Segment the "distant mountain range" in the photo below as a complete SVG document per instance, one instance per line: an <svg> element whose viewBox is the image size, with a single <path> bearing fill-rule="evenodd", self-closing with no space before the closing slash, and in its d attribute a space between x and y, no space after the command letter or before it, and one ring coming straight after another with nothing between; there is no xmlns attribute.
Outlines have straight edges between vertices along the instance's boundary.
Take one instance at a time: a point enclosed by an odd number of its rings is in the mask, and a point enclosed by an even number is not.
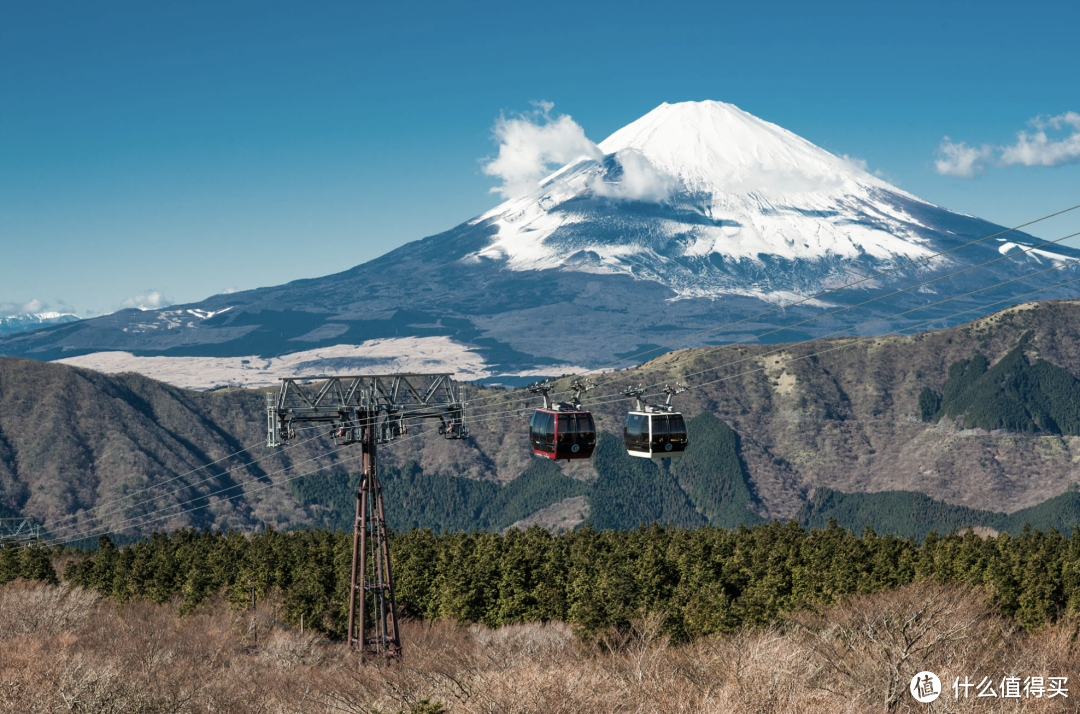
<svg viewBox="0 0 1080 714"><path fill-rule="evenodd" d="M103 317L0 337L0 354L65 361L106 371L136 371L189 388L269 384L283 376L364 371L449 370L464 379L514 384L609 363L681 339L688 346L749 339L776 343L831 333L1080 258L1080 252L1015 231L824 298L699 337L693 335L1003 231L1001 226L932 205L787 131L728 104L710 102L664 104L606 139L595 153L563 166L533 190L447 232L404 245L377 259L335 275L210 298L200 303L151 311L125 310ZM1078 276L1075 266L858 330L877 334L921 323ZM761 335L830 310L884 296L882 300L775 335ZM919 289L892 295L895 290L1008 255L1017 256ZM1063 290L1043 297L1072 295Z"/></svg>
<svg viewBox="0 0 1080 714"><path fill-rule="evenodd" d="M64 324L80 320L76 315L68 313L50 312L41 313L21 313L0 318L0 335L8 334L30 330L46 325Z"/></svg>

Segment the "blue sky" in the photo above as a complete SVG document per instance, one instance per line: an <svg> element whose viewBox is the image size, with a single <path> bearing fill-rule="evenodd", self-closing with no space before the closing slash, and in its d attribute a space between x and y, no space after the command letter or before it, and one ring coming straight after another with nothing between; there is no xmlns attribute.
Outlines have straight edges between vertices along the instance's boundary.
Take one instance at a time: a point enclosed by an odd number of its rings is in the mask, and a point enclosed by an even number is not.
<svg viewBox="0 0 1080 714"><path fill-rule="evenodd" d="M491 130L499 114L527 111L539 99L572 116L596 142L664 102L711 99L730 102L838 154L860 157L899 187L941 205L1009 226L1080 202L1080 165L1066 153L1058 166L1002 165L992 150L973 179L942 175L934 169L944 137L967 148L1011 146L1033 119L1080 111L1080 54L1075 39L1080 3L696 3L580 2L518 3L42 3L3 3L0 21L0 310L31 302L98 313L141 302L192 302L227 289L245 289L338 272L411 240L443 231L498 204L494 179L481 173L481 160L496 153ZM1080 217L1045 224L1033 233L1046 239L1080 229ZM1049 139L1061 140L1080 129L1061 121Z"/></svg>

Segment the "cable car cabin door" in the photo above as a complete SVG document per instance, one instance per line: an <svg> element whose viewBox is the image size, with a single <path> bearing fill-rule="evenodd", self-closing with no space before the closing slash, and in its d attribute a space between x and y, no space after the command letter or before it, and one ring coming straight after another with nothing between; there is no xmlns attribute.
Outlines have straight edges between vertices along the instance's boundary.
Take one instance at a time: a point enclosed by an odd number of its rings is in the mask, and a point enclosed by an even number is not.
<svg viewBox="0 0 1080 714"><path fill-rule="evenodd" d="M536 409L533 414L530 423L530 442L534 455L555 459L555 413Z"/></svg>
<svg viewBox="0 0 1080 714"><path fill-rule="evenodd" d="M627 416L624 428L624 444L629 455L647 458L651 458L650 447L649 414L631 412Z"/></svg>

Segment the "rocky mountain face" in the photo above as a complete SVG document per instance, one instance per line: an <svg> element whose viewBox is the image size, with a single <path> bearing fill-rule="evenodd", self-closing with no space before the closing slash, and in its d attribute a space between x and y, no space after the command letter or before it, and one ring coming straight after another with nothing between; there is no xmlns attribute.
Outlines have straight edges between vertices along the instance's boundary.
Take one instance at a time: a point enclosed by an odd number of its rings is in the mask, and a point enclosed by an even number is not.
<svg viewBox="0 0 1080 714"><path fill-rule="evenodd" d="M940 326L972 318L948 318L957 312L1075 278L1075 266L1032 277L1034 273L1080 258L1080 253L1015 231L962 249L964 244L1001 232L1004 228L927 203L783 129L721 102L665 104L607 138L595 153L562 167L533 190L447 232L407 244L377 259L335 275L211 298L201 303L152 311L127 310L91 320L0 337L0 354L59 360L107 371L138 371L175 384L205 388L218 384L271 384L278 376L436 367L466 378L514 384L604 364L682 339L681 347L740 341L784 342L851 328L857 333L880 333L938 318ZM798 306L753 317L793 301L951 249L949 254ZM762 335L815 315L875 299L872 303L774 335ZM895 291L1000 258L998 263L905 292ZM940 305L939 301L1016 278L1021 282ZM910 310L919 310L886 323L859 325ZM742 319L746 322L699 337L693 336Z"/></svg>
<svg viewBox="0 0 1080 714"><path fill-rule="evenodd" d="M563 476L537 475L527 441L527 417L537 401L522 390L470 389L472 439L445 441L427 427L410 429L410 437L380 448L380 461L389 484L415 522L470 524L469 507L498 529L538 511L542 520L604 516L613 524L649 505L650 483L655 480L681 520L793 518L820 487L851 494L910 490L968 510L1013 513L1072 490L1080 477L1079 405L1061 403L1059 396L1080 391L1080 301L1026 303L955 328L906 336L832 339L812 344L722 346L674 351L635 368L602 374L586 398L611 453L603 459L557 465ZM0 505L47 523L75 513L84 529L57 530L57 535L77 533L103 522L144 532L187 525L245 528L329 523L323 493L347 505L356 452L338 451L322 435L302 436L289 451L269 451L264 445L264 391L239 389L198 392L174 388L134 374L115 376L19 358L0 358ZM650 395L676 380L692 388L675 399L692 424L715 424L685 464L663 465L618 456L617 442L629 402L619 395L628 385L650 385ZM980 394L979 405L998 404L995 410L962 406L968 387ZM931 409L919 398L927 392L945 396ZM288 483L283 481L325 464L328 470ZM536 483L505 491L528 471ZM700 481L723 470L723 481ZM113 502L146 488L137 498ZM221 464L195 471L218 458Z"/></svg>

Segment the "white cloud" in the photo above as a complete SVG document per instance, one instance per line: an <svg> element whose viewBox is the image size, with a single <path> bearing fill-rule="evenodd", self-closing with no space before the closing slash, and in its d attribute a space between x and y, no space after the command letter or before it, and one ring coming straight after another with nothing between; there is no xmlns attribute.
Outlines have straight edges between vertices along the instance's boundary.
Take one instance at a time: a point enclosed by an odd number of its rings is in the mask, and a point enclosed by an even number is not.
<svg viewBox="0 0 1080 714"><path fill-rule="evenodd" d="M229 287L222 290L220 294L229 295L227 294L232 294L238 292L237 288L233 287Z"/></svg>
<svg viewBox="0 0 1080 714"><path fill-rule="evenodd" d="M983 162L992 155L993 148L986 145L980 147L968 146L965 142L953 143L949 137L945 136L942 141L937 151L938 157L935 161L935 171L942 175L964 178L973 178L984 170Z"/></svg>
<svg viewBox="0 0 1080 714"><path fill-rule="evenodd" d="M532 102L535 111L509 118L500 115L493 130L494 138L499 144L499 154L482 166L483 173L502 180L503 184L490 190L510 199L535 191L540 181L557 168L581 158L603 161L605 155L596 143L587 138L583 128L568 115L552 116L553 103L546 101ZM588 185L597 195L616 199L658 202L667 198L674 183L673 179L657 170L643 155L634 151L621 151L615 157L620 169L617 181L607 181L599 177Z"/></svg>
<svg viewBox="0 0 1080 714"><path fill-rule="evenodd" d="M155 290L148 290L143 294L129 297L122 301L120 305L121 309L125 309L136 308L142 310L148 310L166 307L173 304L172 300L159 291Z"/></svg>
<svg viewBox="0 0 1080 714"><path fill-rule="evenodd" d="M46 303L37 299L32 299L26 303L0 302L0 317L26 313L38 313L47 311L50 306Z"/></svg>
<svg viewBox="0 0 1080 714"><path fill-rule="evenodd" d="M1000 163L1005 166L1019 164L1026 166L1055 166L1071 163L1080 162L1080 114L1071 111L1060 115L1051 117L1037 117L1028 123L1038 130L1032 135L1024 131L1018 132L1016 141L1013 145L1003 148ZM1066 126L1071 128L1071 132L1068 136L1056 140L1047 136L1046 129L1059 130Z"/></svg>
<svg viewBox="0 0 1080 714"><path fill-rule="evenodd" d="M1014 144L1007 146L969 146L964 142L954 143L946 135L938 149L938 158L935 162L935 169L939 174L970 179L982 172L989 163L1002 167L1015 165L1032 166L1055 166L1080 162L1080 114L1070 111L1059 115L1048 117L1039 116L1027 122L1036 130L1032 133L1019 131ZM1072 129L1069 134L1061 138L1055 138L1048 135L1048 130L1059 131L1066 128Z"/></svg>
<svg viewBox="0 0 1080 714"><path fill-rule="evenodd" d="M667 174L656 169L644 155L634 150L626 149L616 153L615 158L621 169L619 181L606 181L604 176L598 176L589 183L589 188L597 195L621 200L642 201L658 203L667 199L675 185L674 179Z"/></svg>
<svg viewBox="0 0 1080 714"><path fill-rule="evenodd" d="M586 137L583 129L568 115L551 116L552 102L534 102L535 111L509 118L500 115L493 130L494 138L499 144L498 155L482 166L483 173L502 180L502 185L490 190L508 199L528 193L536 189L539 181L555 167L563 165L578 158L585 157L600 160L603 155L595 143Z"/></svg>
<svg viewBox="0 0 1080 714"><path fill-rule="evenodd" d="M839 157L856 169L873 175L884 180L888 180L885 173L882 170L878 169L871 171L868 166L868 162L864 159L844 154L843 154Z"/></svg>

